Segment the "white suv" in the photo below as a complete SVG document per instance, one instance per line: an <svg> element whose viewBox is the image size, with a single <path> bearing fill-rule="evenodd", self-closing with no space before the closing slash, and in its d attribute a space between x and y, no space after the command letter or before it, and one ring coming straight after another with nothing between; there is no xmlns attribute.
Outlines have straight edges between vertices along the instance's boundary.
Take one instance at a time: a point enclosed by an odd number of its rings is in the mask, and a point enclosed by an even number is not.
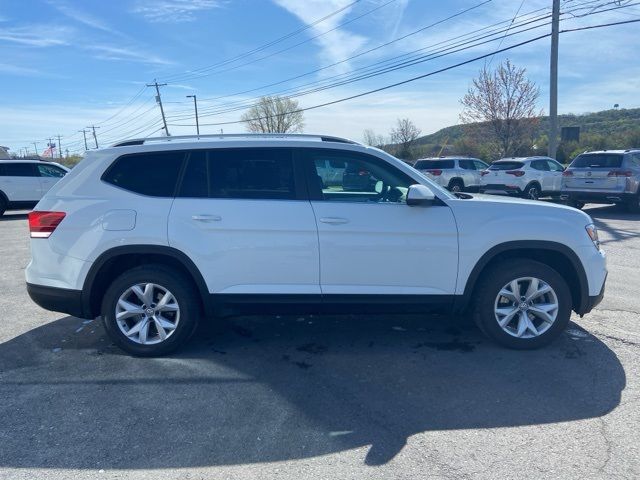
<svg viewBox="0 0 640 480"><path fill-rule="evenodd" d="M600 250L595 227L587 214L566 206L503 198L449 193L411 167L380 150L339 138L304 135L238 135L192 138L176 137L128 141L103 150L93 151L42 199L29 218L32 258L26 270L27 288L33 300L45 308L85 318L102 316L106 330L116 344L133 355L162 355L186 343L202 318L252 312L411 311L470 312L486 335L505 346L521 349L540 347L557 337L567 325L572 309L581 315L588 312L602 299L607 272L604 252ZM351 179L347 190L338 181L326 186L317 167L340 169L345 180L347 171L362 171L376 181L372 189L367 180L359 190Z"/></svg>
<svg viewBox="0 0 640 480"><path fill-rule="evenodd" d="M535 157L515 158L496 160L482 174L480 192L498 194L504 194L523 197L535 200L542 196L548 196L559 197L562 183L562 175L564 168L560 163L550 157Z"/></svg>
<svg viewBox="0 0 640 480"><path fill-rule="evenodd" d="M65 175L69 170L65 167L56 163L36 160L0 160L0 217L8 210L27 209L33 208L46 192Z"/></svg>

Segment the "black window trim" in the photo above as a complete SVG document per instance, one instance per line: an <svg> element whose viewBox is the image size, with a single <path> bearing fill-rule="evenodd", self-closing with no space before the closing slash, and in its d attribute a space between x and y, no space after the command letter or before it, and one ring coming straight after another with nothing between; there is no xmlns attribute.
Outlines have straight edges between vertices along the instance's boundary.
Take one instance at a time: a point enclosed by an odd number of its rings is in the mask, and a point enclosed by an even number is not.
<svg viewBox="0 0 640 480"><path fill-rule="evenodd" d="M40 178L39 170L37 168L37 164L30 162L3 161L0 165L4 166L22 165L26 165L30 167L33 175L23 176L25 175L8 175L3 171L0 176L6 177L27 178Z"/></svg>

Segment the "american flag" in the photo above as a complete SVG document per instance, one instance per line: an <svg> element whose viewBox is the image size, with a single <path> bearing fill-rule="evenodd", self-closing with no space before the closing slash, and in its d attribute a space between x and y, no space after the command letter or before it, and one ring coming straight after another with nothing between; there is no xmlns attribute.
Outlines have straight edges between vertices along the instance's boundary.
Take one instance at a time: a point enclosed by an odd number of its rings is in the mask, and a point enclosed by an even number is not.
<svg viewBox="0 0 640 480"><path fill-rule="evenodd" d="M55 143L52 143L48 144L46 149L43 151L42 156L45 157L53 158L56 154L56 145Z"/></svg>

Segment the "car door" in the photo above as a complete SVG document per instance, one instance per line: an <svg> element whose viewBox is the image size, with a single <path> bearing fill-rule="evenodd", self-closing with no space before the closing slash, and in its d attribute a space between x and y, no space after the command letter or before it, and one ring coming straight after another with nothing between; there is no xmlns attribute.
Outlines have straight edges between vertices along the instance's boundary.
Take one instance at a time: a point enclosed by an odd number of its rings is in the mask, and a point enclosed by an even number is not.
<svg viewBox="0 0 640 480"><path fill-rule="evenodd" d="M472 160L466 159L459 159L458 162L460 169L461 175L463 179L465 187L469 188L477 185L475 177L475 167Z"/></svg>
<svg viewBox="0 0 640 480"><path fill-rule="evenodd" d="M560 163L552 159L548 159L547 162L550 170L549 174L551 182L551 187L548 191L555 193L559 193L561 189L562 179L562 175L564 168Z"/></svg>
<svg viewBox="0 0 640 480"><path fill-rule="evenodd" d="M367 154L345 150L314 148L305 151L310 198L318 228L320 251L320 282L323 295L445 295L454 293L457 273L458 255L457 229L451 209L442 202L428 207L409 207L405 200L407 190L410 185L418 182L396 167L380 158ZM351 180L347 189L343 186L323 187L316 167L325 161L334 166L344 166L345 178L348 171L358 171L375 183L372 189L368 181L357 189Z"/></svg>
<svg viewBox="0 0 640 480"><path fill-rule="evenodd" d="M38 173L34 163L26 162L3 163L3 174L2 189L10 202L35 202L39 201L42 195Z"/></svg>
<svg viewBox="0 0 640 480"><path fill-rule="evenodd" d="M42 163L37 165L37 168L40 180L41 191L41 195L43 195L49 191L61 178L65 176L66 172L62 169L56 166Z"/></svg>
<svg viewBox="0 0 640 480"><path fill-rule="evenodd" d="M529 180L535 179L540 183L541 189L544 193L553 189L553 182L552 178L550 174L550 170L546 160L533 160L530 164L532 170L533 178Z"/></svg>
<svg viewBox="0 0 640 480"><path fill-rule="evenodd" d="M488 169L489 165L479 160L474 159L473 162L475 167L474 176L474 186L478 188L481 184L482 175L481 172Z"/></svg>
<svg viewBox="0 0 640 480"><path fill-rule="evenodd" d="M293 163L293 150L284 148L226 148L193 151L189 154L181 182L169 216L168 235L170 245L185 252L200 269L210 292L218 294L319 294L319 255L316 222L310 203L305 197L304 180L296 179L298 170Z"/></svg>

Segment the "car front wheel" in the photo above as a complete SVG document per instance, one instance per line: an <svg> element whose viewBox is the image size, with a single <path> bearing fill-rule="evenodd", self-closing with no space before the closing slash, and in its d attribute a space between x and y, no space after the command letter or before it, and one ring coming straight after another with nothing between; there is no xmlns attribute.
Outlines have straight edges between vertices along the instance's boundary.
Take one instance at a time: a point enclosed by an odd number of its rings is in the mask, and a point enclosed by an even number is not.
<svg viewBox="0 0 640 480"><path fill-rule="evenodd" d="M503 262L492 267L482 275L480 287L476 293L474 318L478 326L489 338L506 347L516 349L534 349L547 345L559 336L565 329L570 319L572 300L570 290L561 275L549 266L532 260L516 259Z"/></svg>
<svg viewBox="0 0 640 480"><path fill-rule="evenodd" d="M126 272L115 279L105 293L102 306L102 317L106 331L115 344L128 353L137 356L161 356L176 350L185 344L195 330L200 315L199 300L195 294L190 281L178 272L160 265L139 266Z"/></svg>

